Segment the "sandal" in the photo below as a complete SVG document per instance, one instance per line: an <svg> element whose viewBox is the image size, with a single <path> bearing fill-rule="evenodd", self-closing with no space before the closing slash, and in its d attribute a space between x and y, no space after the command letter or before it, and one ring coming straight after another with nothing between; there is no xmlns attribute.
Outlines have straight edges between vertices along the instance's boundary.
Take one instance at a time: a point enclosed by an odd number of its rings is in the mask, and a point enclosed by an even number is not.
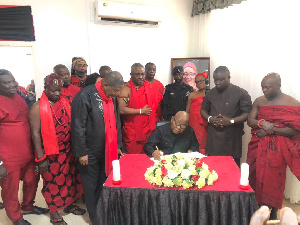
<svg viewBox="0 0 300 225"><path fill-rule="evenodd" d="M0 203L0 209L3 209L4 207L4 205L1 201Z"/></svg>
<svg viewBox="0 0 300 225"><path fill-rule="evenodd" d="M50 219L50 222L55 225L67 225L67 224L62 217L60 217L58 218Z"/></svg>
<svg viewBox="0 0 300 225"><path fill-rule="evenodd" d="M84 215L86 212L86 210L81 208L76 205L71 205L67 207L64 209L65 214L66 213L71 213L75 215Z"/></svg>

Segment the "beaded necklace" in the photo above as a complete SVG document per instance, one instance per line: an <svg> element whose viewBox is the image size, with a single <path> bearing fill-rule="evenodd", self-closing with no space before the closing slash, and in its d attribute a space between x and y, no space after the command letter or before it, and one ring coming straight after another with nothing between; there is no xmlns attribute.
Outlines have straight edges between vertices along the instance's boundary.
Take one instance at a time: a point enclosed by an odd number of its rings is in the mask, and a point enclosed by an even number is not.
<svg viewBox="0 0 300 225"><path fill-rule="evenodd" d="M60 122L55 113L52 106L52 103L49 99L50 106L52 113L54 116L54 117L58 123L58 124L63 125L64 125L66 121ZM63 109L62 110L63 114L62 119L64 116L65 114L66 116L66 110L64 106L61 101L60 99L59 102L61 104Z"/></svg>

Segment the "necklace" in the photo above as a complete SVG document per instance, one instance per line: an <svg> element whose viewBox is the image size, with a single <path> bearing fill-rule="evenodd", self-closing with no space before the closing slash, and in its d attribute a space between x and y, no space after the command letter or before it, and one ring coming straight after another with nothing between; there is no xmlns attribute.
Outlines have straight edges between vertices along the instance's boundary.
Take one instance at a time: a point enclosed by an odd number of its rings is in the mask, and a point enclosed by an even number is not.
<svg viewBox="0 0 300 225"><path fill-rule="evenodd" d="M49 99L50 105L50 106L52 113L54 117L58 123L58 124L63 125L64 125L66 121L64 121L60 122L55 113L52 106L52 103ZM62 119L66 114L66 110L64 106L61 101L60 99L59 102L62 106L63 110L62 108L63 114Z"/></svg>

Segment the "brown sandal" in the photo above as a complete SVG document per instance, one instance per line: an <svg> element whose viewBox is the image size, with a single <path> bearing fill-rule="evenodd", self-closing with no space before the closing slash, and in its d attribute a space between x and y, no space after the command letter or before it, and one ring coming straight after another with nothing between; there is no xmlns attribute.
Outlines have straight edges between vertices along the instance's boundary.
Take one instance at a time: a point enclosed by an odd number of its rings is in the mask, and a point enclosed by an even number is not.
<svg viewBox="0 0 300 225"><path fill-rule="evenodd" d="M66 213L71 213L75 215L84 215L86 212L86 210L81 208L76 205L71 205L67 207L64 209L65 214Z"/></svg>
<svg viewBox="0 0 300 225"><path fill-rule="evenodd" d="M61 217L58 218L50 219L50 222L55 225L69 225L64 221L65 220Z"/></svg>

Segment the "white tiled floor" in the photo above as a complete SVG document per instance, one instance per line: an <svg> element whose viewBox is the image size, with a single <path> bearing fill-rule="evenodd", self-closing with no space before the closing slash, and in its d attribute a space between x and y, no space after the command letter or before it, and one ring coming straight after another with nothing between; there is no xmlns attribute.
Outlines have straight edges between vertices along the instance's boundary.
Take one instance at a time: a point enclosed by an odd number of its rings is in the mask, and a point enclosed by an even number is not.
<svg viewBox="0 0 300 225"><path fill-rule="evenodd" d="M79 216L71 214L64 214L63 212L59 213L62 215L64 219L68 224L69 225L87 225L91 224L87 212L84 216ZM51 225L49 213L48 214L42 215L26 215L25 214L24 219L28 220L32 225ZM41 193L42 185L42 181L40 180L38 189L35 201L35 205L47 208L47 205ZM3 209L1 210L0 211L0 225L12 225L12 223L7 217L4 209ZM80 207L86 209L86 208L85 204L81 203L75 203ZM22 199L22 193L19 194L19 199ZM21 190L21 186L20 184L20 188Z"/></svg>
<svg viewBox="0 0 300 225"><path fill-rule="evenodd" d="M61 214L66 222L70 225L86 225L91 224L89 220L88 213L82 216L78 216L71 214L65 214L62 212ZM50 220L49 213L45 215L25 215L24 218L29 221L32 225L51 225ZM47 207L47 206L43 197L41 193L42 183L41 179L40 181L36 198L36 202L35 204L42 207ZM288 200L284 199L283 205L289 207L291 207L294 211L300 218L300 205L291 203ZM4 209L0 210L0 225L10 225L12 224L10 220L7 217ZM81 203L75 203L80 207L86 209L85 204ZM22 193L20 193L20 199L22 199Z"/></svg>

